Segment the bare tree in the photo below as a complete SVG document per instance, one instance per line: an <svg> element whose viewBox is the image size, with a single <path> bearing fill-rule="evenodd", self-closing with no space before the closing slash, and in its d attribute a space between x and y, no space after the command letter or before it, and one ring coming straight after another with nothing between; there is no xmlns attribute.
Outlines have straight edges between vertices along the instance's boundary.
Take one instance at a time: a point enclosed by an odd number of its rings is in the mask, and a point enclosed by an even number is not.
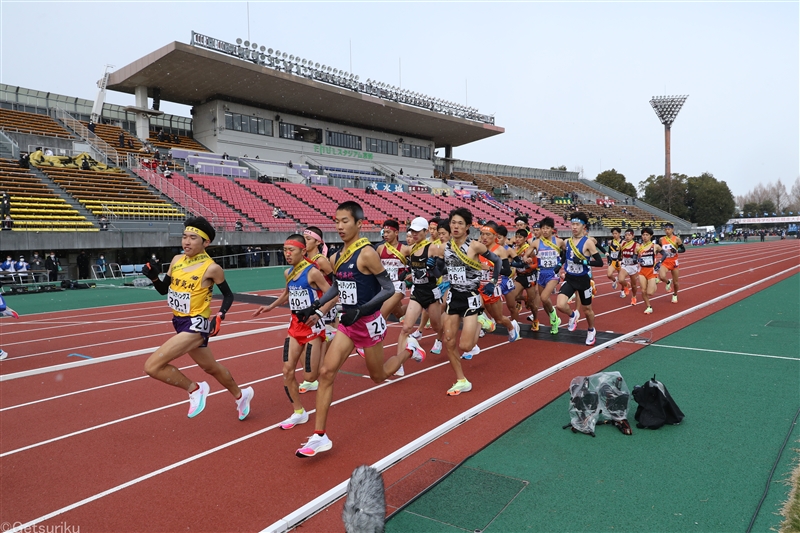
<svg viewBox="0 0 800 533"><path fill-rule="evenodd" d="M771 198L775 205L778 214L780 214L786 206L787 200L787 192L786 188L782 182L780 177L775 184L770 184L769 188L771 193Z"/></svg>

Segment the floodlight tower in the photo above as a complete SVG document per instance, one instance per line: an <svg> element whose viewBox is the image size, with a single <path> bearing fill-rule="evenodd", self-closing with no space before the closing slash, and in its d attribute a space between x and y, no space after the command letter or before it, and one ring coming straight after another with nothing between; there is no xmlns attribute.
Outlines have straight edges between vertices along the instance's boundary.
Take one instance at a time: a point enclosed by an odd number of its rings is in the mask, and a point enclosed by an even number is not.
<svg viewBox="0 0 800 533"><path fill-rule="evenodd" d="M682 96L674 96L652 97L650 103L659 119L665 127L665 172L664 177L668 180L668 184L670 189L668 197L668 211L671 211L671 185L672 181L671 177L670 144L670 136L671 126L678 114L688 96L687 94Z"/></svg>

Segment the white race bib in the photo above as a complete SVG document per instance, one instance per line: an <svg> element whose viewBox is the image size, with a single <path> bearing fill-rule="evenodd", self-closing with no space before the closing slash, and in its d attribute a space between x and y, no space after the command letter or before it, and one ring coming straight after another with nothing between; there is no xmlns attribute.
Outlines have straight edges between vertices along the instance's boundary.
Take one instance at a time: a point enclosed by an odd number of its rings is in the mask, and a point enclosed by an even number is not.
<svg viewBox="0 0 800 533"><path fill-rule="evenodd" d="M393 283L395 291L395 293L405 294L405 282L403 281L394 281Z"/></svg>
<svg viewBox="0 0 800 533"><path fill-rule="evenodd" d="M644 266L653 266L653 257L651 256L645 256L641 258L641 265Z"/></svg>
<svg viewBox="0 0 800 533"><path fill-rule="evenodd" d="M298 311L307 308L311 306L309 291L306 289L291 288L289 291L289 303L291 311Z"/></svg>
<svg viewBox="0 0 800 533"><path fill-rule="evenodd" d="M567 265L567 272L573 274L579 274L583 273L583 265L576 264L570 261Z"/></svg>
<svg viewBox="0 0 800 533"><path fill-rule="evenodd" d="M470 310L475 310L480 308L481 306L481 298L479 295L476 295L468 297L467 302L469 311Z"/></svg>
<svg viewBox="0 0 800 533"><path fill-rule="evenodd" d="M170 286L168 294L168 304L170 308L177 312L184 314L189 314L190 310L190 306L191 294L188 292L184 292L174 291Z"/></svg>
<svg viewBox="0 0 800 533"><path fill-rule="evenodd" d="M357 305L357 285L355 281L338 281L339 299L339 304L351 306Z"/></svg>
<svg viewBox="0 0 800 533"><path fill-rule="evenodd" d="M450 281L454 284L467 284L466 267L462 266L459 266L448 269Z"/></svg>
<svg viewBox="0 0 800 533"><path fill-rule="evenodd" d="M544 257L540 256L539 261L540 267L546 269L551 269L557 267L558 259L555 257Z"/></svg>
<svg viewBox="0 0 800 533"><path fill-rule="evenodd" d="M199 333L210 333L210 321L203 317L198 316L196 317L191 317L191 324L189 328L192 331Z"/></svg>
<svg viewBox="0 0 800 533"><path fill-rule="evenodd" d="M382 338L387 328L387 325L384 318L379 314L375 319L371 321L366 323L367 330L369 335L374 338Z"/></svg>
<svg viewBox="0 0 800 533"><path fill-rule="evenodd" d="M384 265L384 267L387 273L392 281L396 281L398 280L398 276L399 268L397 265Z"/></svg>

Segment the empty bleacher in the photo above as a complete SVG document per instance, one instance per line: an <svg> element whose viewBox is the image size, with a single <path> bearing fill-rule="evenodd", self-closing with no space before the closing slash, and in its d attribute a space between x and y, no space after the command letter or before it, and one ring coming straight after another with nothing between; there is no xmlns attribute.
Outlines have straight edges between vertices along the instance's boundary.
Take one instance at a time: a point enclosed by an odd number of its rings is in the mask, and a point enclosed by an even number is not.
<svg viewBox="0 0 800 533"><path fill-rule="evenodd" d="M0 159L0 191L8 192L11 202L11 217L14 222L13 230L18 231L98 231L96 227L55 192L37 176L29 170L19 168L17 161L6 159Z"/></svg>
<svg viewBox="0 0 800 533"><path fill-rule="evenodd" d="M150 131L150 136L147 140L153 147L168 149L174 148L179 148L187 150L205 152L209 151L206 147L190 137L171 134L169 136L169 140L161 141L158 140L158 131ZM175 137L177 137L178 142L174 142Z"/></svg>
<svg viewBox="0 0 800 533"><path fill-rule="evenodd" d="M17 111L0 108L0 130L29 134L39 135L47 137L66 138L72 138L72 135L65 129L54 119L47 115Z"/></svg>
<svg viewBox="0 0 800 533"><path fill-rule="evenodd" d="M286 231L297 231L296 223L306 226L316 226L325 231L334 231L333 218L333 212L327 215L317 208L315 202L309 202L306 197L313 194L313 189L302 185L298 185L302 190L299 195L293 194L287 190L284 182L281 186L265 183L260 183L255 180L245 179L237 179L236 182L256 196L269 207L269 219L266 223L271 229L284 226ZM272 214L273 207L277 207L292 219L275 219Z"/></svg>

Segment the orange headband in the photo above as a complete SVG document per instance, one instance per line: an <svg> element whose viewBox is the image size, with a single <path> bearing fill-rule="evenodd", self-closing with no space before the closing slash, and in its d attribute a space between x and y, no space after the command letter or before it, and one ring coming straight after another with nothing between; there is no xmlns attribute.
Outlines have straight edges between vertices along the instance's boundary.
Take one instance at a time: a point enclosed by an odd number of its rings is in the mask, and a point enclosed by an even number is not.
<svg viewBox="0 0 800 533"><path fill-rule="evenodd" d="M486 232L491 233L495 235L498 235L496 231L492 228L488 226L483 226L480 231L482 233Z"/></svg>

